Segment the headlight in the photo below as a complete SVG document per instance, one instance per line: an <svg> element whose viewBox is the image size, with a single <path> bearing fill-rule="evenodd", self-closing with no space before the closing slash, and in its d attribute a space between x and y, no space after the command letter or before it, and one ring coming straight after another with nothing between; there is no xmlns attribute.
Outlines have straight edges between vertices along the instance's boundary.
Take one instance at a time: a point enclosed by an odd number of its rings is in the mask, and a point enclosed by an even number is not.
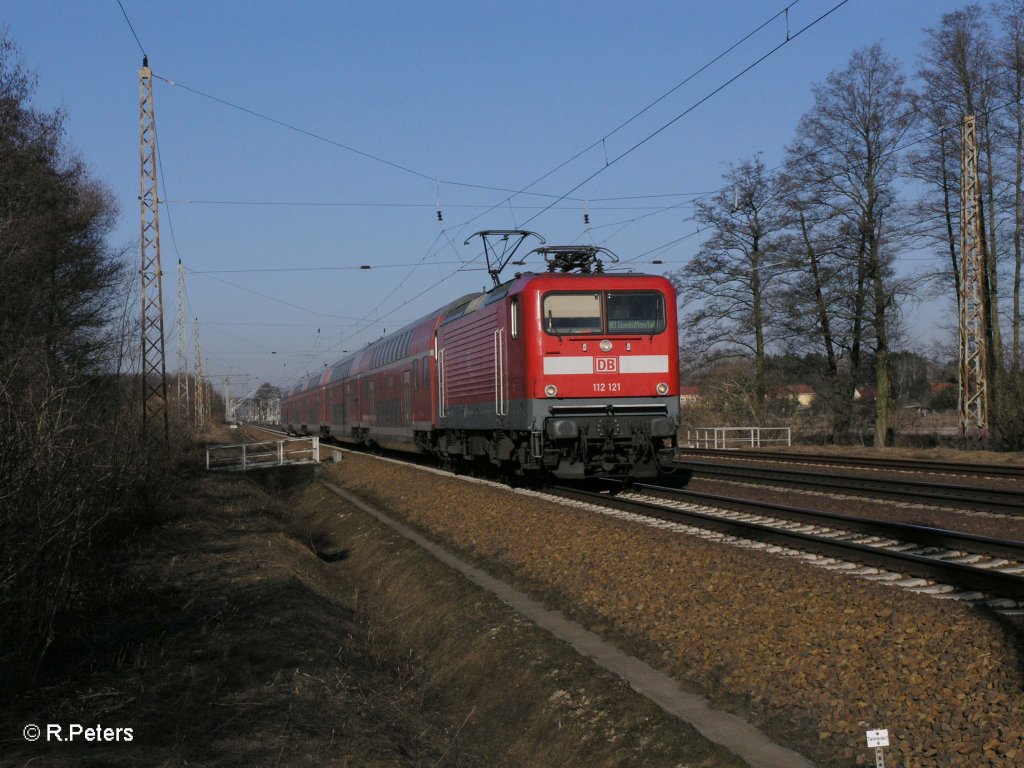
<svg viewBox="0 0 1024 768"><path fill-rule="evenodd" d="M605 352L609 352L612 348L612 341L605 339L600 342L599 346L601 351Z"/></svg>
<svg viewBox="0 0 1024 768"><path fill-rule="evenodd" d="M544 390L545 395L549 398L553 398L557 396L557 386L548 384Z"/></svg>
<svg viewBox="0 0 1024 768"><path fill-rule="evenodd" d="M669 390L669 386L665 383L657 383L656 390L657 394L663 396L668 394Z"/></svg>

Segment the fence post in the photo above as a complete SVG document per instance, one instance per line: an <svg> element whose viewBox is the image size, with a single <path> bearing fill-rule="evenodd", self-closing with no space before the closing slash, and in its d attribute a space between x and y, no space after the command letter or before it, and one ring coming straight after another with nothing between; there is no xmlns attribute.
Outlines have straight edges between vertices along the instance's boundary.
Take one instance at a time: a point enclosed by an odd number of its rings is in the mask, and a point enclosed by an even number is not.
<svg viewBox="0 0 1024 768"><path fill-rule="evenodd" d="M284 440L277 440L278 450L278 465L283 467L284 461Z"/></svg>
<svg viewBox="0 0 1024 768"><path fill-rule="evenodd" d="M312 437L312 457L313 461L319 463L319 437Z"/></svg>
<svg viewBox="0 0 1024 768"><path fill-rule="evenodd" d="M247 467L247 456L246 445L242 443L242 470L245 471Z"/></svg>
<svg viewBox="0 0 1024 768"><path fill-rule="evenodd" d="M206 468L208 472L210 469L210 448L206 448Z"/></svg>

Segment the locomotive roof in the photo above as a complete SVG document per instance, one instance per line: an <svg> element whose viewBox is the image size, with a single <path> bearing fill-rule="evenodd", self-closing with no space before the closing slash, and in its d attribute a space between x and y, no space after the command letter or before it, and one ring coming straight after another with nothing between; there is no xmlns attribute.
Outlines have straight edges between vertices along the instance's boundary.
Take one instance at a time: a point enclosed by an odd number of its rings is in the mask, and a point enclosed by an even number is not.
<svg viewBox="0 0 1024 768"><path fill-rule="evenodd" d="M482 295L481 291L465 295L456 299L437 310L431 312L414 321L403 326L397 330L367 344L363 347L347 354L333 363L328 367L335 371L346 365L350 365L361 355L396 336L416 328L429 321L447 313L451 309ZM300 378L296 384L288 391L296 393L318 387L323 372L319 371Z"/></svg>
<svg viewBox="0 0 1024 768"><path fill-rule="evenodd" d="M369 343L363 347L347 354L328 366L332 371L332 379L341 372L342 367L351 365L361 355L367 353L391 339L441 317L443 322L454 320L467 315L488 304L505 296L515 284L521 281L526 283L539 278L605 278L609 277L622 278L659 277L646 274L628 272L622 273L612 272L581 274L577 273L545 272L537 273L516 273L514 277L487 291L475 292L464 295L404 326L395 331ZM324 370L320 370L302 377L286 392L286 396L318 387Z"/></svg>

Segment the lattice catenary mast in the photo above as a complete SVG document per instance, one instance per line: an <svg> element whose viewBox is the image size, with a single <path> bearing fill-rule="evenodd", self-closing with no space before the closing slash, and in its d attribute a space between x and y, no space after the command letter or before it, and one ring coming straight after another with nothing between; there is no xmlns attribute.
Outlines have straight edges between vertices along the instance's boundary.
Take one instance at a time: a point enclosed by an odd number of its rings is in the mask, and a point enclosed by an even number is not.
<svg viewBox="0 0 1024 768"><path fill-rule="evenodd" d="M206 425L208 416L206 383L203 377L200 342L200 327L198 318L194 319L194 341L195 363L194 369L195 381L195 423L197 431L203 429Z"/></svg>
<svg viewBox="0 0 1024 768"><path fill-rule="evenodd" d="M139 72L140 80L140 149L141 171L140 201L141 213L141 284L143 435L154 434L154 429L161 429L165 441L169 431L163 321L162 274L160 256L156 145L156 132L153 104L152 73L148 65L148 58L144 56L143 65Z"/></svg>
<svg viewBox="0 0 1024 768"><path fill-rule="evenodd" d="M190 407L189 386L187 362L187 347L185 319L184 267L179 258L177 277L177 406L179 414L184 420L188 418Z"/></svg>
<svg viewBox="0 0 1024 768"><path fill-rule="evenodd" d="M964 444L968 438L986 439L989 427L989 397L985 319L984 272L985 266L982 245L976 119L973 115L964 116L962 128L961 219L961 259L958 285L960 293L959 332L958 410L960 438Z"/></svg>

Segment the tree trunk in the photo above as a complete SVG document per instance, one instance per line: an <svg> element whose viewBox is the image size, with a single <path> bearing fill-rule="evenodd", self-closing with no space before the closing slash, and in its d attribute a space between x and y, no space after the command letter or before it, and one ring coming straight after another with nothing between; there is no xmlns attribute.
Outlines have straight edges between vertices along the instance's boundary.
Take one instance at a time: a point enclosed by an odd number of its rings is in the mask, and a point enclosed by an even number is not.
<svg viewBox="0 0 1024 768"><path fill-rule="evenodd" d="M1021 371L1021 283L1022 261L1022 238L1024 234L1024 109L1020 100L1024 97L1024 74L1018 68L1014 82L1016 135L1015 151L1014 228L1013 241L1014 253L1013 307L1012 318L1012 369L1015 374Z"/></svg>
<svg viewBox="0 0 1024 768"><path fill-rule="evenodd" d="M832 437L833 442L846 443L849 438L851 411L851 393L845 391L845 386L839 371L828 308L825 299L818 255L811 241L803 212L800 212L800 225L807 261L810 268L814 288L817 322L826 359L827 373L833 398L833 414Z"/></svg>
<svg viewBox="0 0 1024 768"><path fill-rule="evenodd" d="M879 242L873 230L869 236L869 253L874 306L873 318L876 338L876 392L874 442L874 447L884 447L892 444L892 433L890 425L890 398L889 355L886 322L886 309L887 299L884 287ZM874 231L874 222L869 225Z"/></svg>
<svg viewBox="0 0 1024 768"><path fill-rule="evenodd" d="M989 117L985 116L981 121L986 168L985 191L988 207L988 233L984 230L985 222L983 217L980 225L985 236L982 244L988 288L986 304L986 311L991 320L991 344L989 348L990 370L990 387L1002 365L1002 348L1000 322L998 311L998 297L997 246L995 192L995 178L992 142ZM979 214L984 217L984 209L979 204Z"/></svg>
<svg viewBox="0 0 1024 768"><path fill-rule="evenodd" d="M751 256L752 267L751 282L753 325L755 340L755 374L754 387L756 416L759 424L766 397L765 348L761 279L760 271L761 265L761 256L758 239L755 234Z"/></svg>
<svg viewBox="0 0 1024 768"><path fill-rule="evenodd" d="M957 238L953 224L953 213L950 203L950 184L945 159L947 150L945 129L943 128L940 134L940 142L942 157L940 164L942 169L942 181L943 209L951 261L953 283L959 317L961 301L959 280L960 272L957 253Z"/></svg>

